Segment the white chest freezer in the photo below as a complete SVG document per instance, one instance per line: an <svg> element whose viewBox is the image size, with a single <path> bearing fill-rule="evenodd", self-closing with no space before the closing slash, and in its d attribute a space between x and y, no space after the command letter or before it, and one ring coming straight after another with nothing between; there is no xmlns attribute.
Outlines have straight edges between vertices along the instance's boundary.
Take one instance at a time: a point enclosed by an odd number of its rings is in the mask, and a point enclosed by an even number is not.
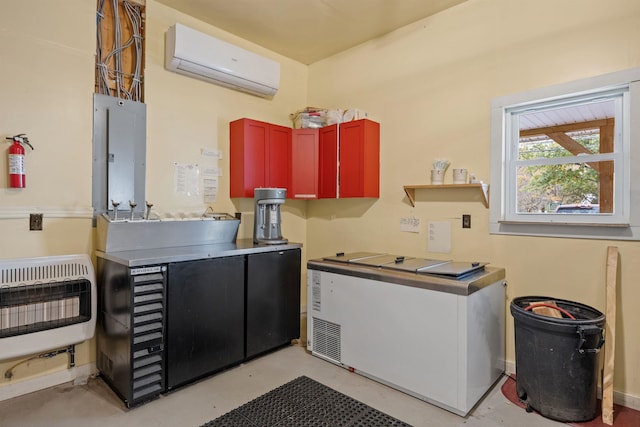
<svg viewBox="0 0 640 427"><path fill-rule="evenodd" d="M486 267L479 263L452 263L391 256L375 259L376 254L360 253L342 258L331 257L308 261L308 346L312 354L465 417L504 371L505 335L505 271L500 268ZM436 274L420 272L421 265L435 268Z"/></svg>

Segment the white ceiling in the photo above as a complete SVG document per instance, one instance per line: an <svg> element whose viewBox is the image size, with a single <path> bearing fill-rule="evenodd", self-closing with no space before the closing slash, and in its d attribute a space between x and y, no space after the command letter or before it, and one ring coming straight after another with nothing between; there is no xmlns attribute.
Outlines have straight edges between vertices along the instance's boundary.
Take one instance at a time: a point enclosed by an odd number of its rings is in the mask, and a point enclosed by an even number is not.
<svg viewBox="0 0 640 427"><path fill-rule="evenodd" d="M159 0L157 1L235 35L305 64L309 64L330 56L461 3L467 0Z"/></svg>
<svg viewBox="0 0 640 427"><path fill-rule="evenodd" d="M615 108L616 104L614 99L598 99L593 101L570 106L546 109L538 112L527 113L520 115L520 130L525 130L556 126L575 123L580 123L615 117Z"/></svg>

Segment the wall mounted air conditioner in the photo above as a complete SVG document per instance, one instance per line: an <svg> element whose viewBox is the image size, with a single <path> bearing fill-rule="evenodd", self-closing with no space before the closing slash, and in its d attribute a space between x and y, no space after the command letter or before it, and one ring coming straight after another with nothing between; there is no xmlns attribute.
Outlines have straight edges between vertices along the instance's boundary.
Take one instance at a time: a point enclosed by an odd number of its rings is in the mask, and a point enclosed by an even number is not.
<svg viewBox="0 0 640 427"><path fill-rule="evenodd" d="M213 83L262 97L272 97L278 91L280 79L280 64L276 62L177 23L168 29L166 36L165 66L168 70L204 80Z"/></svg>

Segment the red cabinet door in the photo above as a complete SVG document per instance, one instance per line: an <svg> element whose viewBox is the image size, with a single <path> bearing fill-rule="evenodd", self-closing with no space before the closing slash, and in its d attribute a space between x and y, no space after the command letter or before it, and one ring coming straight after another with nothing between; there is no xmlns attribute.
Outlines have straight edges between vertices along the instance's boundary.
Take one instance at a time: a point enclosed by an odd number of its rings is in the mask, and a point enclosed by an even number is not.
<svg viewBox="0 0 640 427"><path fill-rule="evenodd" d="M366 119L354 121L340 124L339 167L339 198L356 197L379 197L379 123Z"/></svg>
<svg viewBox="0 0 640 427"><path fill-rule="evenodd" d="M319 159L318 198L337 198L338 168L338 125L335 124L319 129Z"/></svg>
<svg viewBox="0 0 640 427"><path fill-rule="evenodd" d="M230 197L254 197L254 189L261 187L276 187L289 189L289 184L291 169L291 129L283 126L274 125L269 123L244 118L230 122Z"/></svg>
<svg viewBox="0 0 640 427"><path fill-rule="evenodd" d="M319 140L319 129L304 129L294 129L292 132L292 160L291 191L288 197L296 199L318 199L319 158L318 142Z"/></svg>
<svg viewBox="0 0 640 427"><path fill-rule="evenodd" d="M268 123L247 119L240 119L230 123L230 197L253 197L253 188L265 186L266 178L265 158L267 153L268 131Z"/></svg>
<svg viewBox="0 0 640 427"><path fill-rule="evenodd" d="M264 186L274 188L286 188L288 193L290 188L291 168L291 150L292 128L271 124L269 124L269 136L268 149L266 155L266 168L268 172Z"/></svg>

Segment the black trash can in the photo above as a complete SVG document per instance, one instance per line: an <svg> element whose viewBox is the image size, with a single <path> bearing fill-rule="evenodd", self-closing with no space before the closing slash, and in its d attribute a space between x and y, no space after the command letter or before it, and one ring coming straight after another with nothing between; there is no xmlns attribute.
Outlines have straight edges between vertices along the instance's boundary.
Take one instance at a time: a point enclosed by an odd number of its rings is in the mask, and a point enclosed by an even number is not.
<svg viewBox="0 0 640 427"><path fill-rule="evenodd" d="M594 308L575 302L543 296L528 296L516 298L511 302L510 311L514 319L516 368L516 391L519 397L527 406L528 411L534 409L545 417L564 422L574 422L587 421L595 418L597 407L597 384L599 361L599 351L604 342L603 331L605 320L604 314ZM563 313L561 319L537 314L527 308L532 304L543 301L554 301Z"/></svg>

